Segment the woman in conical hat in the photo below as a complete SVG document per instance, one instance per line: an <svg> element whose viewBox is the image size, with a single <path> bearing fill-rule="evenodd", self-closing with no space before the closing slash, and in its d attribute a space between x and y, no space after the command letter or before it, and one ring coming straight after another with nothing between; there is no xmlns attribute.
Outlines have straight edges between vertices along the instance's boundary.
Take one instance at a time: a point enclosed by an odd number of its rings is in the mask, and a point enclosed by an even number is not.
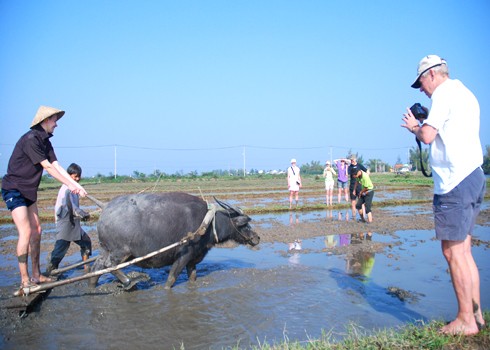
<svg viewBox="0 0 490 350"><path fill-rule="evenodd" d="M47 171L51 176L69 187L72 192L83 196L87 194L84 188L72 179L59 164L50 140L57 125L57 121L66 113L62 110L45 106L40 106L30 126L30 130L21 137L15 146L8 164L7 174L2 178L2 196L11 214L19 234L17 249L17 254L21 279L21 288L26 288L38 283L50 282L51 279L41 275L39 262L41 237L41 227L38 214L37 201L37 191L42 177L43 169ZM29 276L27 264L29 252L31 256L32 270L32 277Z"/></svg>

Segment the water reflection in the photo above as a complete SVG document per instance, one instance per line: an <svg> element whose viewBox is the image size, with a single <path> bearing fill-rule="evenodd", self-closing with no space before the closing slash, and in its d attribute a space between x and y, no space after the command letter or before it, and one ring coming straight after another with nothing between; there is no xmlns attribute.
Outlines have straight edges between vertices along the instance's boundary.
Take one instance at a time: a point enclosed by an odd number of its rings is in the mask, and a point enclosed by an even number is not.
<svg viewBox="0 0 490 350"><path fill-rule="evenodd" d="M336 235L326 235L324 240L326 248L334 248L337 244Z"/></svg>
<svg viewBox="0 0 490 350"><path fill-rule="evenodd" d="M324 242L326 248L331 249L337 247L337 246L342 247L350 245L354 246L351 253L346 255L346 274L363 281L369 278L373 270L375 259L375 254L367 243L372 240L373 234L371 231L365 233L353 234L325 235Z"/></svg>
<svg viewBox="0 0 490 350"><path fill-rule="evenodd" d="M372 272L374 266L375 260L375 253L370 251L370 250L366 245L366 241L372 241L372 232L366 232L368 233L352 234L350 243L353 245L358 245L358 249L353 252L352 256L346 258L346 272L349 276L357 278L361 280L367 280L370 276Z"/></svg>
<svg viewBox="0 0 490 350"><path fill-rule="evenodd" d="M333 235L325 235L325 239L324 240L325 246L327 249L331 248L335 248L337 246L341 247L348 246L351 242L351 235L349 234L341 234L335 235L331 234Z"/></svg>
<svg viewBox="0 0 490 350"><path fill-rule="evenodd" d="M290 264L296 265L300 263L300 256L299 252L302 248L301 245L301 241L298 237L294 242L288 244L289 251L291 255L288 260ZM289 224L291 227L295 227L299 222L299 214L290 212L289 219Z"/></svg>
<svg viewBox="0 0 490 350"><path fill-rule="evenodd" d="M340 234L339 237L340 246L346 246L350 244L350 235L348 234Z"/></svg>
<svg viewBox="0 0 490 350"><path fill-rule="evenodd" d="M350 217L350 210L346 210L345 213L341 213L343 212L339 210L337 216L337 217L339 221L346 220L344 221L349 221Z"/></svg>
<svg viewBox="0 0 490 350"><path fill-rule="evenodd" d="M331 209L327 209L325 213L325 217L327 222L330 221L336 221L334 220L343 221L349 221L350 219L351 214L350 209L346 209L345 211L339 210L335 211Z"/></svg>
<svg viewBox="0 0 490 350"><path fill-rule="evenodd" d="M298 213L294 213L293 215L292 211L289 216L289 225L292 227L299 223L299 215Z"/></svg>

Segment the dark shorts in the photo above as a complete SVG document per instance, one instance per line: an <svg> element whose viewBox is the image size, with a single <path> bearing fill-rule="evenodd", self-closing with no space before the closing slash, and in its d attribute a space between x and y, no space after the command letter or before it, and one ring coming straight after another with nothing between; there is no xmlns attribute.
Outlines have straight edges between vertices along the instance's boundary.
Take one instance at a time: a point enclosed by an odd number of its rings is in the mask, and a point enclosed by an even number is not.
<svg viewBox="0 0 490 350"><path fill-rule="evenodd" d="M35 203L35 202L32 201L22 196L22 194L17 190L6 190L2 189L1 191L2 193L2 197L6 204L8 209L11 211L17 208L18 207L24 206L28 207Z"/></svg>
<svg viewBox="0 0 490 350"><path fill-rule="evenodd" d="M485 177L481 168L478 168L465 178L461 183L448 193L441 195L435 194L433 200L433 207L435 224L436 238L440 240L458 241L462 241L466 239L467 235L472 233L475 225L476 219L480 211L480 207L483 200L486 188L486 184Z"/></svg>
<svg viewBox="0 0 490 350"><path fill-rule="evenodd" d="M356 182L354 181L355 182L351 182L349 186L349 193L351 201L353 201L357 200L358 196L362 189L362 185L359 183L357 183L357 186L355 186ZM354 187L356 189L356 193L354 196Z"/></svg>
<svg viewBox="0 0 490 350"><path fill-rule="evenodd" d="M363 203L365 206L365 213L367 214L371 212L371 207L374 195L374 190L369 190L365 196L360 196L356 204L356 209L361 211Z"/></svg>

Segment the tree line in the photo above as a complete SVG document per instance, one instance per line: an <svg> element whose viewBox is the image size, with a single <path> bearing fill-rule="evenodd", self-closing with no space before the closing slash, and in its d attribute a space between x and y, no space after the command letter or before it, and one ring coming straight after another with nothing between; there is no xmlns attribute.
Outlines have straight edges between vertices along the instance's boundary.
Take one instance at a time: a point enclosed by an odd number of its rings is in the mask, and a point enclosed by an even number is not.
<svg viewBox="0 0 490 350"><path fill-rule="evenodd" d="M210 178L215 178L227 176L232 176L238 178L243 177L243 169L229 169L227 170L219 169L200 173L197 171L192 171L188 173L178 172L171 174L156 170L148 175L135 169L131 175L119 175L115 176L110 172L108 176L98 173L93 177L99 180L110 181L130 181L136 179L146 181L152 181L161 178L195 178L199 177ZM420 151L418 147L412 147L409 151L409 160L412 171L420 171L421 167L420 163L422 159L425 170L430 171L429 156L428 148L422 149L422 157L420 157ZM369 159L366 163L362 155L356 154L358 163L362 164L372 172L391 172L392 166L385 162L379 159ZM317 175L322 175L325 167L325 163L313 160L300 166L302 174ZM490 174L490 146L486 146L486 152L484 155L484 161L482 167L486 175ZM246 175L259 176L265 176L271 174L263 174L255 169L251 169ZM46 174L42 179L49 180L50 176ZM402 163L399 158L396 163ZM344 158L349 158L350 153ZM278 175L284 176L284 173Z"/></svg>

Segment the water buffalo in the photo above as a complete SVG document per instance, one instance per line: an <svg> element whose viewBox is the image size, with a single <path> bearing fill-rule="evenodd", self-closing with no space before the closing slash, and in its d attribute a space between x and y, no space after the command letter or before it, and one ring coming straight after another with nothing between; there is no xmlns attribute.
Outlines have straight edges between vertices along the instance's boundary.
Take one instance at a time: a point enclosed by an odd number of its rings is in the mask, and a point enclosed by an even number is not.
<svg viewBox="0 0 490 350"><path fill-rule="evenodd" d="M190 232L195 232L201 224L208 210L207 203L198 197L179 192L160 194L156 193L124 195L116 198L105 205L97 225L98 236L103 251L93 265L92 271L114 266L131 259L144 256L151 252L178 242ZM241 244L258 245L260 238L249 224L251 218L238 209L215 199L224 210L216 211L215 219L216 236L211 224L202 236L197 236L188 243L174 248L136 264L144 268L157 268L172 265L165 286L168 290L174 283L185 266L190 281L196 281L196 264L201 262L210 249L216 244L231 240ZM112 272L128 289L134 283L120 270ZM90 287L95 287L99 277L94 277L89 280Z"/></svg>

